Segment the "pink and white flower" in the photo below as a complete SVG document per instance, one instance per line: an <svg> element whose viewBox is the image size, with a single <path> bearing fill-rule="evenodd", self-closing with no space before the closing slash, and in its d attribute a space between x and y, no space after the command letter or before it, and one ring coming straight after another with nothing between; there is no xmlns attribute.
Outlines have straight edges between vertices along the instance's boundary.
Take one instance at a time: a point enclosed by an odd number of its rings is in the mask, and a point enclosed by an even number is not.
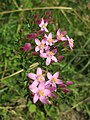
<svg viewBox="0 0 90 120"><path fill-rule="evenodd" d="M67 38L63 36L66 34L66 31L61 32L60 29L60 27L57 32L57 36L56 34L57 40L59 40L63 41L67 40Z"/></svg>
<svg viewBox="0 0 90 120"><path fill-rule="evenodd" d="M59 76L59 72L56 72L53 76L49 71L47 74L47 78L50 80L46 83L48 84L52 84L51 85L56 88L56 84L63 84L63 82L58 78Z"/></svg>
<svg viewBox="0 0 90 120"><path fill-rule="evenodd" d="M46 38L46 45L50 45L51 46L56 42L58 41L53 39L52 38L52 33L49 33L48 37L45 33L44 37Z"/></svg>
<svg viewBox="0 0 90 120"><path fill-rule="evenodd" d="M49 49L46 53L42 53L41 52L40 57L45 58L46 58L46 65L49 65L51 62L51 60L54 60L52 61L57 62L57 59L54 55L56 54L57 50L55 50L49 51Z"/></svg>
<svg viewBox="0 0 90 120"><path fill-rule="evenodd" d="M39 39L35 39L35 42L37 45L35 49L36 53L37 51L41 51L39 52L42 53L44 52L44 48L45 50L48 46L45 45L45 40L40 41Z"/></svg>
<svg viewBox="0 0 90 120"><path fill-rule="evenodd" d="M72 50L74 42L72 41L74 41L71 37L70 39L68 35L66 35L70 48Z"/></svg>
<svg viewBox="0 0 90 120"><path fill-rule="evenodd" d="M36 103L39 99L42 103L47 104L49 103L47 97L51 95L51 91L45 87L45 83L43 82L44 83L40 83L39 86L32 87L34 88L29 87L32 92L34 93L33 102Z"/></svg>
<svg viewBox="0 0 90 120"><path fill-rule="evenodd" d="M42 31L44 31L48 32L48 29L46 28L48 24L48 22L44 22L44 21L43 17L39 25L39 27L40 27Z"/></svg>
<svg viewBox="0 0 90 120"><path fill-rule="evenodd" d="M40 83L45 81L45 78L43 77L42 70L41 68L37 68L36 74L32 73L28 73L28 77L33 80L35 81L31 84L31 89L34 85L34 87L38 85Z"/></svg>

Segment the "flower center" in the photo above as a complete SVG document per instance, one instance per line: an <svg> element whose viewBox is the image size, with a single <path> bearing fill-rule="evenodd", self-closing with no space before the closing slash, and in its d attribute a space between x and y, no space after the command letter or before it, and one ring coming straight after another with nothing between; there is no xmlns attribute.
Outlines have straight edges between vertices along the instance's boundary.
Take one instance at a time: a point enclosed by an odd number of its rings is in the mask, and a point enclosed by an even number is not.
<svg viewBox="0 0 90 120"><path fill-rule="evenodd" d="M57 37L59 38L63 37L63 34L61 34Z"/></svg>
<svg viewBox="0 0 90 120"><path fill-rule="evenodd" d="M71 37L70 41L70 45L71 43L73 46L74 42L74 41Z"/></svg>
<svg viewBox="0 0 90 120"><path fill-rule="evenodd" d="M58 80L55 78L53 78L52 81L54 83Z"/></svg>
<svg viewBox="0 0 90 120"><path fill-rule="evenodd" d="M52 50L51 52L50 50L49 55L52 56L53 54Z"/></svg>
<svg viewBox="0 0 90 120"><path fill-rule="evenodd" d="M40 46L41 50L42 49L44 48L44 44L42 43Z"/></svg>
<svg viewBox="0 0 90 120"><path fill-rule="evenodd" d="M42 28L46 28L46 25L44 24L43 23Z"/></svg>
<svg viewBox="0 0 90 120"><path fill-rule="evenodd" d="M42 74L41 74L37 76L37 80L40 81L42 80Z"/></svg>
<svg viewBox="0 0 90 120"><path fill-rule="evenodd" d="M53 39L51 38L49 38L49 43L53 41Z"/></svg>
<svg viewBox="0 0 90 120"><path fill-rule="evenodd" d="M39 90L39 95L44 96L44 92L41 90Z"/></svg>

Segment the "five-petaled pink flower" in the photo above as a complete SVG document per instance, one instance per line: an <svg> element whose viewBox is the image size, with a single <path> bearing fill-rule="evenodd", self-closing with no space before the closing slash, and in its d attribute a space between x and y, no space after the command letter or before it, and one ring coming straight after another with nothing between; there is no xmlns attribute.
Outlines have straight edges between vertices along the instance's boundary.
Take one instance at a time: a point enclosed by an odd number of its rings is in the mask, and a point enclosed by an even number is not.
<svg viewBox="0 0 90 120"><path fill-rule="evenodd" d="M49 103L47 97L51 95L51 91L45 87L45 83L43 82L41 83L37 86L31 87L33 88L29 87L30 89L33 93L34 94L33 101L35 104L39 99L42 103L47 104Z"/></svg>
<svg viewBox="0 0 90 120"><path fill-rule="evenodd" d="M56 84L63 84L62 80L61 80L57 77L59 77L59 72L56 72L53 76L49 71L47 74L47 78L50 80L46 83L48 84L52 84L51 85L56 88Z"/></svg>
<svg viewBox="0 0 90 120"><path fill-rule="evenodd" d="M59 40L63 41L67 40L67 38L63 36L66 34L66 31L61 32L60 29L60 27L57 32L57 36L56 34L57 40Z"/></svg>
<svg viewBox="0 0 90 120"><path fill-rule="evenodd" d="M45 50L48 46L45 45L45 40L40 41L39 39L35 39L35 42L37 45L35 49L36 53L37 51L41 51L39 52L42 53L44 52L44 48Z"/></svg>
<svg viewBox="0 0 90 120"><path fill-rule="evenodd" d="M72 50L74 42L72 41L74 41L71 37L70 39L68 35L66 35L70 48Z"/></svg>
<svg viewBox="0 0 90 120"><path fill-rule="evenodd" d="M50 45L51 46L56 42L58 41L53 39L52 38L52 33L49 33L48 37L46 34L44 36L46 41L46 45Z"/></svg>
<svg viewBox="0 0 90 120"><path fill-rule="evenodd" d="M45 80L44 76L43 78L42 69L41 68L37 68L36 74L32 73L28 73L28 77L33 80L34 80L34 81L31 86L32 87L33 86L37 86L40 82L44 82Z"/></svg>
<svg viewBox="0 0 90 120"><path fill-rule="evenodd" d="M45 23L43 18L42 17L41 23L39 24L39 28L40 27L42 31L44 31L48 32L48 29L46 28L48 24L46 21Z"/></svg>
<svg viewBox="0 0 90 120"><path fill-rule="evenodd" d="M57 59L54 55L56 54L57 50L48 51L50 50L46 51L46 53L42 53L41 52L40 57L45 58L46 58L46 65L49 65L51 62L52 59L54 62L57 62Z"/></svg>

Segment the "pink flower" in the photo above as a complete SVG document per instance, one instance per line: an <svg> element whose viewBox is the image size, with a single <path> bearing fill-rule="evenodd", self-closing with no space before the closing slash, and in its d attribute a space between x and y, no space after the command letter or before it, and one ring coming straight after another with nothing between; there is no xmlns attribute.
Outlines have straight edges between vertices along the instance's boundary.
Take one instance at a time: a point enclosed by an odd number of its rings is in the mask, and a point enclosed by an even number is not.
<svg viewBox="0 0 90 120"><path fill-rule="evenodd" d="M66 36L70 47L71 51L73 47L73 41L74 41L71 37L71 40L67 34Z"/></svg>
<svg viewBox="0 0 90 120"><path fill-rule="evenodd" d="M31 40L36 38L37 34L35 33L30 33L29 35L28 33L26 37Z"/></svg>
<svg viewBox="0 0 90 120"><path fill-rule="evenodd" d="M42 69L41 68L37 68L36 74L32 73L28 73L28 77L33 80L35 81L32 83L31 87L36 86L41 82L44 82L45 80L44 76L43 78Z"/></svg>
<svg viewBox="0 0 90 120"><path fill-rule="evenodd" d="M29 43L25 43L25 44L22 48L21 46L21 50L23 50L25 52L31 50L31 44Z"/></svg>
<svg viewBox="0 0 90 120"><path fill-rule="evenodd" d="M51 91L45 87L45 83L43 82L44 83L40 83L39 86L31 87L33 88L29 87L32 92L34 93L33 102L36 103L39 99L42 103L47 104L49 103L47 97L51 95Z"/></svg>
<svg viewBox="0 0 90 120"><path fill-rule="evenodd" d="M49 51L49 49L46 53L42 53L41 52L40 57L45 58L46 58L46 65L49 65L51 62L52 59L54 62L57 62L57 59L54 55L56 54L57 50L55 51L51 50L53 51Z"/></svg>
<svg viewBox="0 0 90 120"><path fill-rule="evenodd" d="M39 39L35 39L35 42L37 45L35 49L36 53L38 51L40 51L40 53L43 53L46 46L45 45L45 41L44 40L40 41Z"/></svg>
<svg viewBox="0 0 90 120"><path fill-rule="evenodd" d="M61 32L60 29L60 27L57 32L57 36L56 34L57 40L59 40L63 41L67 40L67 38L63 36L66 34L66 31Z"/></svg>
<svg viewBox="0 0 90 120"><path fill-rule="evenodd" d="M57 40L53 40L52 37L52 33L49 33L48 37L45 33L45 36L44 36L46 39L46 45L50 45L51 47L56 41L57 43Z"/></svg>
<svg viewBox="0 0 90 120"><path fill-rule="evenodd" d="M48 84L52 84L51 85L56 88L56 84L62 84L63 83L59 78L58 80L59 74L59 72L56 72L53 76L49 71L47 74L47 78L50 80L46 83Z"/></svg>
<svg viewBox="0 0 90 120"><path fill-rule="evenodd" d="M42 31L44 31L48 32L48 29L45 27L49 24L46 22L45 23L43 17L42 20L40 24L39 23L39 27L40 27Z"/></svg>

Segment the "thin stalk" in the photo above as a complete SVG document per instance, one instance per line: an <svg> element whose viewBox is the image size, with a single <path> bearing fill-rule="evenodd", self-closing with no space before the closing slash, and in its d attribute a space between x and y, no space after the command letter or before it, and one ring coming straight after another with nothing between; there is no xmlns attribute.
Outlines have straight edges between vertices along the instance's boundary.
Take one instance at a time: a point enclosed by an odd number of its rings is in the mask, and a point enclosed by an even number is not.
<svg viewBox="0 0 90 120"><path fill-rule="evenodd" d="M11 77L20 73L24 71L24 69L22 69L12 74L1 79L0 80L4 80Z"/></svg>
<svg viewBox="0 0 90 120"><path fill-rule="evenodd" d="M38 7L36 8L29 8L21 9L21 8L14 10L6 11L0 12L1 16L2 14L6 14L18 12L26 11L39 10L52 9L57 9L68 10L72 10L72 8L70 7Z"/></svg>

